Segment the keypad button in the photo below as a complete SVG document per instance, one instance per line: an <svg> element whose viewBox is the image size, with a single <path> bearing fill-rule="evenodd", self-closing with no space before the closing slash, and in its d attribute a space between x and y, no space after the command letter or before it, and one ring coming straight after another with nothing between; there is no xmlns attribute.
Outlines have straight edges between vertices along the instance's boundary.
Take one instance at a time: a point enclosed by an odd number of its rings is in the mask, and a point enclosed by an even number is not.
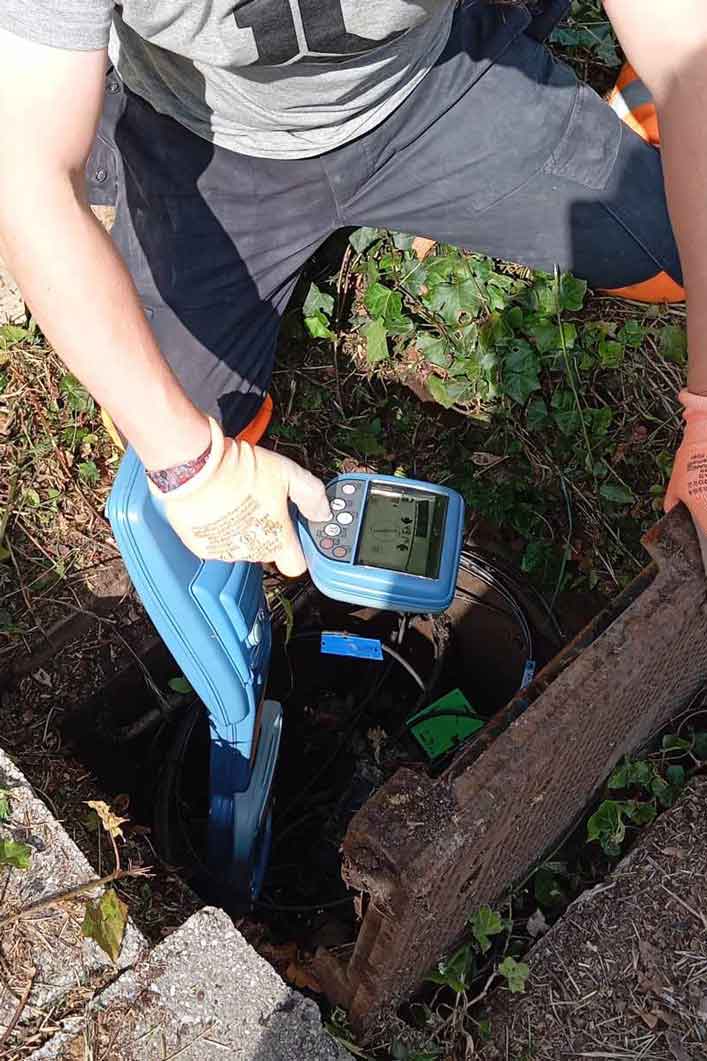
<svg viewBox="0 0 707 1061"><path fill-rule="evenodd" d="M321 539L320 543L320 547L324 550L329 550L333 548L334 543L331 538L326 537Z"/></svg>
<svg viewBox="0 0 707 1061"><path fill-rule="evenodd" d="M342 486L342 493L349 496L355 493L356 489L356 485L352 483L347 483Z"/></svg>
<svg viewBox="0 0 707 1061"><path fill-rule="evenodd" d="M337 522L345 527L353 523L353 515L348 512L341 512L337 517Z"/></svg>
<svg viewBox="0 0 707 1061"><path fill-rule="evenodd" d="M324 532L327 536L332 537L338 536L341 532L341 527L334 523L330 523L324 528Z"/></svg>
<svg viewBox="0 0 707 1061"><path fill-rule="evenodd" d="M348 550L341 546L337 546L333 551L334 556L339 559L345 558L348 554Z"/></svg>
<svg viewBox="0 0 707 1061"><path fill-rule="evenodd" d="M331 501L330 506L333 512L337 512L343 510L346 506L346 501L341 498L336 498Z"/></svg>

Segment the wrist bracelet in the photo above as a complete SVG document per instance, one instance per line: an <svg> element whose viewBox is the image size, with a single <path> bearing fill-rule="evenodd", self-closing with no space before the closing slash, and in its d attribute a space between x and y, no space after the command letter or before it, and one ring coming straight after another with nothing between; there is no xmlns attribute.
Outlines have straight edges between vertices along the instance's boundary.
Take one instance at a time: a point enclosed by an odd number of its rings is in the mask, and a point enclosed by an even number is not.
<svg viewBox="0 0 707 1061"><path fill-rule="evenodd" d="M152 483L163 493L172 491L183 485L195 476L205 467L212 450L213 443L211 440L207 447L201 455L193 459L166 469L153 471L146 469L146 474Z"/></svg>

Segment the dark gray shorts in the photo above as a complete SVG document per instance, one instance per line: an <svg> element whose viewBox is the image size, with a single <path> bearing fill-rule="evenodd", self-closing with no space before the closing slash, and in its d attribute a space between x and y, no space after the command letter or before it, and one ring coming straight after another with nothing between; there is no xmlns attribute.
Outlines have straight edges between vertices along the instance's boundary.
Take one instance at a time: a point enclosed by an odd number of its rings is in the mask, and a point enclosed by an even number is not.
<svg viewBox="0 0 707 1061"><path fill-rule="evenodd" d="M643 281L664 270L681 283L680 265L667 211L659 153L631 132L604 102L547 52L525 8L491 7L470 1L458 10L448 46L432 70L410 96L382 125L355 141L322 156L304 160L261 160L216 147L158 113L109 74L105 113L88 169L91 201L118 203L114 237L133 277L161 348L194 401L236 433L252 418L269 386L279 323L305 261L335 229L348 226L378 226L420 235L551 271L556 263L598 287L613 288Z"/></svg>

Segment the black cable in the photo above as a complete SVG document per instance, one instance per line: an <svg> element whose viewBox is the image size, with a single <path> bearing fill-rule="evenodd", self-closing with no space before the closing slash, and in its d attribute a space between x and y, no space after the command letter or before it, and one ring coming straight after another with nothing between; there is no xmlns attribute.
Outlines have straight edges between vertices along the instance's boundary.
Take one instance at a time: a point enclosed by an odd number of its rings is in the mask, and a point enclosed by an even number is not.
<svg viewBox="0 0 707 1061"><path fill-rule="evenodd" d="M485 567L491 576L499 577L518 593L529 593L542 609L549 621L560 646L565 644L567 636L557 618L553 609L533 584L529 581L521 585L512 573L496 565L487 558L469 548L462 551L460 562L460 566L467 566L469 561L481 567Z"/></svg>
<svg viewBox="0 0 707 1061"><path fill-rule="evenodd" d="M392 662L396 660L399 664L403 661L398 652L383 644L381 648L389 654L390 661L384 672L364 696L351 717L336 747L306 784L288 805L288 812L299 806L304 796L308 795L321 777L327 771L340 755L347 745L350 737L355 730L366 711L371 701L377 694L392 671ZM322 630L302 631L290 639L290 643L299 640L321 638ZM426 696L426 688L417 675L417 679L423 687L421 697ZM404 633L405 628L401 622L398 629ZM405 661L404 666L407 672L409 664Z"/></svg>

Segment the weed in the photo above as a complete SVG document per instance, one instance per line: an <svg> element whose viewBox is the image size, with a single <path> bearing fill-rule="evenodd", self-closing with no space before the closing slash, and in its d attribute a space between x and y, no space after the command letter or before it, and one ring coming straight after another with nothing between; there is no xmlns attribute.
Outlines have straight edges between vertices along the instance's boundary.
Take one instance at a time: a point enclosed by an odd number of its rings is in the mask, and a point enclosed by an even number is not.
<svg viewBox="0 0 707 1061"><path fill-rule="evenodd" d="M525 541L522 569L557 594L564 588L601 588L612 594L630 580L644 562L640 538L659 512L679 432L675 395L682 382L686 358L685 334L681 312L650 307L640 313L617 300L589 301L586 284L571 275L557 276L518 269L448 246L438 246L421 261L410 236L369 228L355 231L349 239L356 253L349 274L357 283L349 331L343 338L357 365L375 379L400 381L468 421L468 445L461 447L445 478L463 493L471 509ZM380 407L367 423L341 424L336 435L342 448L367 460L383 461L389 451L390 417L382 418ZM305 303L305 324L318 337L332 340L334 299L312 284Z"/></svg>
<svg viewBox="0 0 707 1061"><path fill-rule="evenodd" d="M691 730L688 738L675 733L663 735L659 751L652 756L637 760L627 758L613 771L606 784L607 793L624 793L624 799L607 798L603 800L587 822L587 842L599 842L605 854L612 858L620 855L630 826L640 827L653 821L660 810L671 807L686 783L707 758L707 732Z"/></svg>

